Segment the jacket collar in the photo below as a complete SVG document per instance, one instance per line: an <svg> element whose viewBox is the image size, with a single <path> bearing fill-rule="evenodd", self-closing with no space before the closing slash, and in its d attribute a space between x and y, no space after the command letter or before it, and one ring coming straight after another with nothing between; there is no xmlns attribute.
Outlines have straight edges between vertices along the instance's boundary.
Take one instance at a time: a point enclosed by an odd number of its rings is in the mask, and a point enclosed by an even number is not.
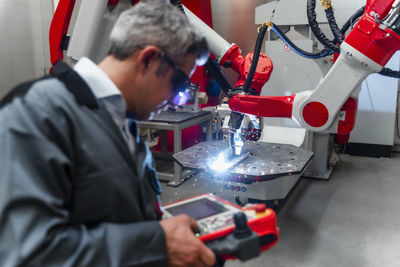
<svg viewBox="0 0 400 267"><path fill-rule="evenodd" d="M76 100L79 104L84 105L92 109L98 109L99 105L92 91L84 80L80 77L78 73L73 70L72 68L62 61L57 61L52 70L51 75L57 78L63 82L67 88L74 96Z"/></svg>

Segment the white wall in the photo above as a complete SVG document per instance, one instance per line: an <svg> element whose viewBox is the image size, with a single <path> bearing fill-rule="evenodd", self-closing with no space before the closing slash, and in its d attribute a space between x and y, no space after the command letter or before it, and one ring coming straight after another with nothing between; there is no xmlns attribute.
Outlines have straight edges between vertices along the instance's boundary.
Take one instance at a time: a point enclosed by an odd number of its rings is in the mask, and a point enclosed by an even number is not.
<svg viewBox="0 0 400 267"><path fill-rule="evenodd" d="M397 100L399 81L398 79L391 78L376 74L371 74L362 84L362 89L359 95L357 118L355 127L351 134L350 142L358 143L384 145L393 145L397 134L395 136L396 114ZM398 70L400 65L400 54L398 51L388 63L386 67L396 70Z"/></svg>
<svg viewBox="0 0 400 267"><path fill-rule="evenodd" d="M255 12L255 8L260 5L265 4L269 0L211 0L213 25L213 29L218 33L226 40L230 43L236 43L241 48L243 55L247 55L249 52L253 51L257 37L257 26L254 22ZM237 80L238 74L230 69L223 69L229 81L233 86Z"/></svg>
<svg viewBox="0 0 400 267"><path fill-rule="evenodd" d="M271 2L276 2L273 0L211 0L213 24L213 29L230 43L237 43L241 49L244 55L254 50L255 43L257 38L257 28L259 26L255 24L255 7ZM341 26L355 11L365 4L366 0L335 0L333 3L338 23ZM293 12L299 12L306 13L306 0L281 0L278 4L275 16L291 16L292 13L288 12L285 10L280 10L280 6L283 6L289 2L296 3L300 1L304 1L304 9L300 10L296 10ZM237 81L237 73L229 69L223 69L230 83L233 84ZM317 1L316 8L321 8L319 2L321 1ZM269 20L271 14L266 14L266 20ZM327 36L330 36L330 31L326 30Z"/></svg>
<svg viewBox="0 0 400 267"><path fill-rule="evenodd" d="M53 14L53 0L0 0L0 94L0 98L6 94L11 88L20 83L43 75L46 69L50 68L50 63L48 39L49 28Z"/></svg>

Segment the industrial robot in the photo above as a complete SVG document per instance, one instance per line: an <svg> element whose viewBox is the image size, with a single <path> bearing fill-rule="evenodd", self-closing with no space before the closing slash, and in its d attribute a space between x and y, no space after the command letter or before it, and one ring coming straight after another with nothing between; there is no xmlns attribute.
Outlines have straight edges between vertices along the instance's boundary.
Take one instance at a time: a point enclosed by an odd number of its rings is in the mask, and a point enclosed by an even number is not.
<svg viewBox="0 0 400 267"><path fill-rule="evenodd" d="M358 86L371 73L379 73L396 78L400 77L398 72L383 68L400 46L400 0L367 0L366 5L355 14L358 20L349 32L348 28L341 31L336 24L330 0L321 1L326 12L330 28L336 38L330 41L320 30L315 20L315 0L307 0L307 10L309 24L314 34L323 45L325 49L313 53L301 50L292 43L278 27L269 21L260 26L255 51L244 57L237 45L229 43L178 1L171 1L182 10L193 24L203 32L217 63L223 67L229 67L238 72L239 78L235 86L228 86L222 81L221 86L229 97L230 116L227 120L229 129L227 139L230 149L228 160L233 160L236 165L251 152L247 152L242 128L246 128L250 120L246 120L244 114L267 117L291 118L302 127L310 131L336 134L338 143L346 143L356 121ZM88 0L82 1L76 24L75 30L69 43L68 28L76 0L61 0L56 11L51 27L50 40L51 60L52 64L63 59L64 50L68 47L68 56L77 60L81 57L100 53L99 49L104 53L106 48L99 48L92 44L98 43L98 33L101 20L108 19L111 25L118 14L118 7L133 5L138 1L106 1ZM289 96L260 96L261 89L268 80L273 70L272 62L266 54L260 52L262 42L266 31L272 31L284 41L288 47L301 56L312 59L334 55L335 61L332 67L317 87ZM227 189L248 193L248 188L240 185L256 182L271 181L278 164L264 177L265 169L253 175L249 175L251 166L241 166L243 171L234 182L222 185ZM313 155L302 155L303 164L307 164ZM290 182L281 197L287 195L294 182ZM264 149L265 153L279 146L275 145ZM287 171L288 176L302 171ZM100 28L106 33L110 26ZM181 155L187 158L188 153ZM234 165L226 165L232 169ZM247 180L251 176L253 180Z"/></svg>

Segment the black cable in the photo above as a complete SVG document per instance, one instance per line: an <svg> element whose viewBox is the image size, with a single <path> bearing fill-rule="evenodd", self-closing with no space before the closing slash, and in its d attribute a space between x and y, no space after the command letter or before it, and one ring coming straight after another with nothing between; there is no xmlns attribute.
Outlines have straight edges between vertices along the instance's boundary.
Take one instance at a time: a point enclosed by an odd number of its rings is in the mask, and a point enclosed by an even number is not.
<svg viewBox="0 0 400 267"><path fill-rule="evenodd" d="M211 58L209 58L205 65L206 68L210 76L212 76L219 85L226 95L230 91L232 87L229 83L225 78L219 69Z"/></svg>
<svg viewBox="0 0 400 267"><path fill-rule="evenodd" d="M387 77L396 78L400 78L400 71L395 71L389 68L384 67L379 73L379 74Z"/></svg>
<svg viewBox="0 0 400 267"><path fill-rule="evenodd" d="M244 86L244 92L247 93L249 92L251 83L252 83L257 66L258 63L262 45L265 36L266 30L267 32L268 27L265 25L261 27L261 28L258 35L254 51L253 58L249 73Z"/></svg>
<svg viewBox="0 0 400 267"><path fill-rule="evenodd" d="M348 29L353 26L353 22L355 21L363 15L365 11L365 6L363 6L363 7L356 11L345 23L342 27L341 29L341 33L344 34L345 34Z"/></svg>
<svg viewBox="0 0 400 267"><path fill-rule="evenodd" d="M343 35L336 22L335 15L334 17L334 12L332 7L327 8L329 9L325 9L326 17L328 21L328 23L335 38L334 40L335 44L337 43L341 44L344 40L344 39Z"/></svg>
<svg viewBox="0 0 400 267"><path fill-rule="evenodd" d="M286 44L289 48L297 54L303 57L310 59L316 59L324 57L331 55L335 52L328 49L324 49L319 52L312 53L307 51L303 50L295 45L275 24L272 24L271 30Z"/></svg>
<svg viewBox="0 0 400 267"><path fill-rule="evenodd" d="M307 3L307 14L309 25L313 33L318 40L327 48L335 52L340 53L340 47L337 45L332 41L328 39L319 27L317 20L317 17L315 12L316 0L308 0Z"/></svg>

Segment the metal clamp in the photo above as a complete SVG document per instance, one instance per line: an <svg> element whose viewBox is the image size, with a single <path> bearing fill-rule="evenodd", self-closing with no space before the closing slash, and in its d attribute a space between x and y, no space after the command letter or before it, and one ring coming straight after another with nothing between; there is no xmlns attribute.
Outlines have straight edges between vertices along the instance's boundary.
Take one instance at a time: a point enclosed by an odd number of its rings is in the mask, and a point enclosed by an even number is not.
<svg viewBox="0 0 400 267"><path fill-rule="evenodd" d="M266 22L262 24L257 28L257 32L259 33L262 27L266 26L268 29L269 31L272 27L272 22L268 21L269 22Z"/></svg>
<svg viewBox="0 0 400 267"><path fill-rule="evenodd" d="M332 0L321 0L321 5L324 9L325 10L330 9L328 8L332 8L333 11L332 2Z"/></svg>

